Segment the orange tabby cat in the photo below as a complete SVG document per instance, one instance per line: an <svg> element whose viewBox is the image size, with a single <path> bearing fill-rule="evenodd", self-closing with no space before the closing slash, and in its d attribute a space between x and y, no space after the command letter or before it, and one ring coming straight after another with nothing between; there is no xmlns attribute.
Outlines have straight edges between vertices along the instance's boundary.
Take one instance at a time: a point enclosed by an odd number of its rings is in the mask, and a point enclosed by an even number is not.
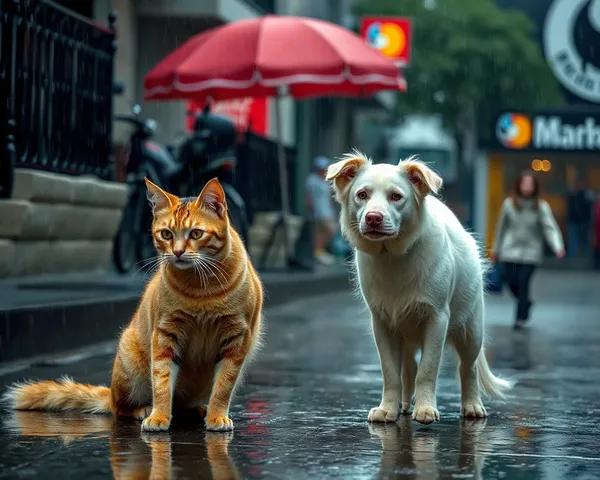
<svg viewBox="0 0 600 480"><path fill-rule="evenodd" d="M178 198L146 180L154 217L152 233L159 256L160 267L147 286L137 310L121 336L114 361L111 388L78 384L69 379L14 385L3 397L14 409L65 411L69 410L96 413L110 412L119 416L132 416L143 421L142 431L163 431L170 427L173 404L196 409L204 416L207 430L231 430L234 426L228 415L231 397L244 363L258 344L261 330L263 294L262 285L240 238L229 223L224 192L217 179L212 179L197 198Z"/></svg>

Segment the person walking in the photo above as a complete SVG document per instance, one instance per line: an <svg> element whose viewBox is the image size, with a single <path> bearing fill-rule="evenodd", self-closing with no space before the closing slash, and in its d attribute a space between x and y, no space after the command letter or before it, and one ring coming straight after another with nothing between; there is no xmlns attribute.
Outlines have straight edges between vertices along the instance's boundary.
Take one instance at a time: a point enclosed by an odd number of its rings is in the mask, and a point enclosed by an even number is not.
<svg viewBox="0 0 600 480"><path fill-rule="evenodd" d="M530 282L535 269L542 261L546 242L558 258L563 258L565 254L562 235L548 203L540 198L540 189L538 180L531 171L524 171L518 178L512 195L504 201L496 229L494 242L491 253L492 261L503 263L504 280L508 285L517 302L514 328L519 329L527 322L532 304L530 297Z"/></svg>
<svg viewBox="0 0 600 480"><path fill-rule="evenodd" d="M337 233L338 223L334 207L332 194L329 183L325 180L327 168L331 163L329 159L323 156L317 156L313 162L314 171L307 176L306 181L306 200L309 217L313 224L313 249L315 258L320 264L330 265L336 262L335 257L327 252L326 248Z"/></svg>
<svg viewBox="0 0 600 480"><path fill-rule="evenodd" d="M600 270L600 193L598 193L595 201L594 208L594 223L593 227L594 233L594 269Z"/></svg>
<svg viewBox="0 0 600 480"><path fill-rule="evenodd" d="M594 201L590 192L587 188L585 179L580 177L576 181L575 188L567 194L567 241L568 257L573 258L579 256L589 258L590 248L590 239L593 205Z"/></svg>

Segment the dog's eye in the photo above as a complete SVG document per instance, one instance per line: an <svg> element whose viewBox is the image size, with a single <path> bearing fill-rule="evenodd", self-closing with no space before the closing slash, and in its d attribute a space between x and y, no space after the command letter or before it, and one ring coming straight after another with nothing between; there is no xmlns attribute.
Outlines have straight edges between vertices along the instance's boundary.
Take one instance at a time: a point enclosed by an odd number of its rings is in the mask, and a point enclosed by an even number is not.
<svg viewBox="0 0 600 480"><path fill-rule="evenodd" d="M403 198L401 194L395 192L391 194L391 200L395 202L397 202L401 200Z"/></svg>
<svg viewBox="0 0 600 480"><path fill-rule="evenodd" d="M361 200L366 200L368 196L366 192L364 191L359 191L357 194L357 198Z"/></svg>

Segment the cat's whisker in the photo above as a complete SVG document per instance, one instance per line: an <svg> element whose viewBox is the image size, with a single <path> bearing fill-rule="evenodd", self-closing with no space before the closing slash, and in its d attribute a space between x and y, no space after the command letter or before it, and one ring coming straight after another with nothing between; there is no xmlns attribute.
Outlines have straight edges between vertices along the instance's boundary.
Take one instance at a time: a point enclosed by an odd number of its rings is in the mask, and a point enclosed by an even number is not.
<svg viewBox="0 0 600 480"><path fill-rule="evenodd" d="M224 285L216 271L214 270L214 266L209 263L207 257L201 256L199 258L203 265L207 269L208 273L212 274L218 282L221 288L221 290L225 290L225 289Z"/></svg>
<svg viewBox="0 0 600 480"><path fill-rule="evenodd" d="M139 272L141 270L157 260L159 257L160 259L160 255L159 255L145 259L142 260L138 262L136 262L136 265L142 264L138 270L135 273Z"/></svg>
<svg viewBox="0 0 600 480"><path fill-rule="evenodd" d="M201 272L195 258L193 256L192 258L192 262L194 270L199 279L202 281Z"/></svg>
<svg viewBox="0 0 600 480"><path fill-rule="evenodd" d="M200 275L200 280L201 278L203 288L207 288L208 286L208 276L203 265L198 257L194 256L196 257L193 257L193 261L195 266Z"/></svg>
<svg viewBox="0 0 600 480"><path fill-rule="evenodd" d="M226 283L227 277L226 272L218 265L217 260L210 257L204 256L200 257L209 265L215 269L217 271L212 273L214 274L219 273L224 283L225 281Z"/></svg>
<svg viewBox="0 0 600 480"><path fill-rule="evenodd" d="M147 270L144 274L143 279L145 279L150 273L154 273L157 266L161 264L161 263L164 258L162 255L158 255L158 256L143 260L137 263L145 262L135 273L134 271L134 275L138 273L143 269L147 268Z"/></svg>

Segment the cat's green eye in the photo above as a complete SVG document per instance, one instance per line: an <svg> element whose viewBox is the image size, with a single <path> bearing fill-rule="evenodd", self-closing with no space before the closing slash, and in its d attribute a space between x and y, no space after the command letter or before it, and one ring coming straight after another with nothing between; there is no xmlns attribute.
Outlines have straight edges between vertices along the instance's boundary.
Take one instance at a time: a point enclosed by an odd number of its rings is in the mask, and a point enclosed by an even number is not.
<svg viewBox="0 0 600 480"><path fill-rule="evenodd" d="M190 237L195 240L201 239L200 238L203 236L204 232L202 230L198 229L193 229L190 233Z"/></svg>
<svg viewBox="0 0 600 480"><path fill-rule="evenodd" d="M171 231L167 229L163 229L160 233L161 237L165 240L171 240L173 237L173 235Z"/></svg>

